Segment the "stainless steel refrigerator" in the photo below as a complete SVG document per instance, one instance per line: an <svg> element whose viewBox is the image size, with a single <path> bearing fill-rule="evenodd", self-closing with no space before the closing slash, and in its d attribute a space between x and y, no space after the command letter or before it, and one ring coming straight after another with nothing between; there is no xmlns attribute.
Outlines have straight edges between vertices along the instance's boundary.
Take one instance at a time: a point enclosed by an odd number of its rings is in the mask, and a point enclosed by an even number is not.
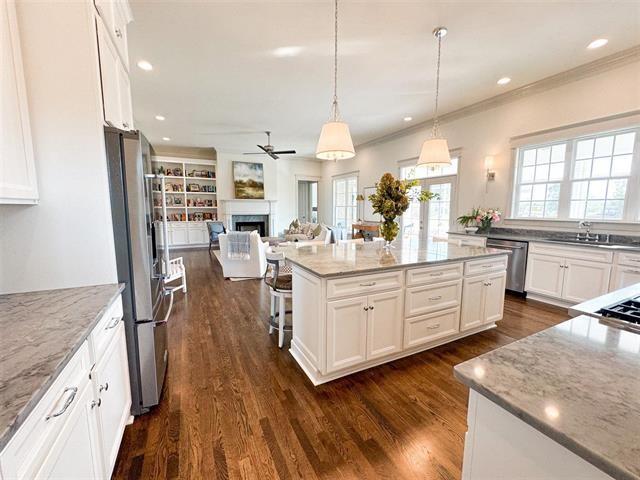
<svg viewBox="0 0 640 480"><path fill-rule="evenodd" d="M141 415L160 402L168 360L167 339L167 326L173 298L163 283L158 233L154 221L150 145L140 132L127 132L105 126L105 140L108 163L112 218L117 262L118 280L126 285L123 295L124 317L131 384L132 402L132 415Z"/></svg>

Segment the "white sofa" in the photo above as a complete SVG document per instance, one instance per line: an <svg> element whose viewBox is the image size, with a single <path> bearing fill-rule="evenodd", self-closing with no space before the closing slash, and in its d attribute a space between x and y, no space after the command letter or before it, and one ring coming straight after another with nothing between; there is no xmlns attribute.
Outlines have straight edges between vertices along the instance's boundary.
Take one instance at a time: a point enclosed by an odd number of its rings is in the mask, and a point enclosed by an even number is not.
<svg viewBox="0 0 640 480"><path fill-rule="evenodd" d="M263 242L257 232L253 231L250 235L250 251L248 259L233 259L228 257L228 234L219 234L220 258L223 270L223 274L225 278L259 278L263 277L267 267L266 254L270 247L268 242Z"/></svg>
<svg viewBox="0 0 640 480"><path fill-rule="evenodd" d="M293 233L288 228L284 232L284 237L286 242L295 242L304 245L327 245L333 242L333 232L327 226L320 224L321 230L317 236L313 236L310 232L308 235L304 233ZM303 231L311 231L317 228L318 224L308 223L301 223L300 226Z"/></svg>

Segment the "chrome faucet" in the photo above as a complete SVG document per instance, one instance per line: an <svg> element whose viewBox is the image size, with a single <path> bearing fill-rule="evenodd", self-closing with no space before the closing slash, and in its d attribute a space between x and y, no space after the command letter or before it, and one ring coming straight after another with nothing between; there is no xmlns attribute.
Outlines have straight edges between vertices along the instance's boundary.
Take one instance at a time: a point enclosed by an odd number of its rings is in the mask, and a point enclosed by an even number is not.
<svg viewBox="0 0 640 480"><path fill-rule="evenodd" d="M581 220L578 225L578 228L581 230L586 227L586 233L582 234L580 232L576 234L576 240L581 241L588 241L586 242L592 241L599 242L599 235L597 234L591 235L590 231L592 224L590 221Z"/></svg>

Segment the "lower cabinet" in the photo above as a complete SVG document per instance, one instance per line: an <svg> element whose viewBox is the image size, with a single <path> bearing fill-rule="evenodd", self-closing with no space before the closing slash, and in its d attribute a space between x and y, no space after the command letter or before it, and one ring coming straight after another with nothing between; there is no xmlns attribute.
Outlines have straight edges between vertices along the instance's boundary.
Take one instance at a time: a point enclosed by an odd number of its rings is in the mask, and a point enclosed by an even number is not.
<svg viewBox="0 0 640 480"><path fill-rule="evenodd" d="M332 372L356 365L360 363L397 352L402 349L402 321L403 294L402 290L394 291L334 301L327 303L327 372Z"/></svg>
<svg viewBox="0 0 640 480"><path fill-rule="evenodd" d="M460 311L459 307L454 308L405 319L404 334L404 347L407 348L415 347L426 344L447 336L455 334L459 331Z"/></svg>
<svg viewBox="0 0 640 480"><path fill-rule="evenodd" d="M564 268L564 258L540 254L529 254L526 269L526 291L559 298L563 295L562 294Z"/></svg>
<svg viewBox="0 0 640 480"><path fill-rule="evenodd" d="M501 320L503 316L503 312L506 278L506 272L502 271L476 277L464 278L463 287L462 306L460 328L461 331L477 327L487 323L492 323Z"/></svg>
<svg viewBox="0 0 640 480"><path fill-rule="evenodd" d="M620 289L640 282L640 267L629 267L621 265L617 265L613 267L609 291Z"/></svg>
<svg viewBox="0 0 640 480"><path fill-rule="evenodd" d="M572 259L566 259L564 266L564 277L562 298L568 301L579 303L607 293L611 274L611 265L602 263Z"/></svg>

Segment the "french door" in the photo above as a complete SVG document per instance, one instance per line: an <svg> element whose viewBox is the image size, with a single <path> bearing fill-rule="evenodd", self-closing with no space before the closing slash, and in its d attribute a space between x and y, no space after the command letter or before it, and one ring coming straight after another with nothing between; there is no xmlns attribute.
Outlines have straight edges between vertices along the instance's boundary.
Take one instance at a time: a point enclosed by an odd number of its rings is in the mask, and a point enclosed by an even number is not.
<svg viewBox="0 0 640 480"><path fill-rule="evenodd" d="M444 237L451 228L454 222L457 176L449 176L420 179L418 185L413 188L413 193L417 196L420 192L428 190L440 196L427 202L412 201L408 209L402 217L401 230L402 242L411 246L416 246L422 241L436 237Z"/></svg>

